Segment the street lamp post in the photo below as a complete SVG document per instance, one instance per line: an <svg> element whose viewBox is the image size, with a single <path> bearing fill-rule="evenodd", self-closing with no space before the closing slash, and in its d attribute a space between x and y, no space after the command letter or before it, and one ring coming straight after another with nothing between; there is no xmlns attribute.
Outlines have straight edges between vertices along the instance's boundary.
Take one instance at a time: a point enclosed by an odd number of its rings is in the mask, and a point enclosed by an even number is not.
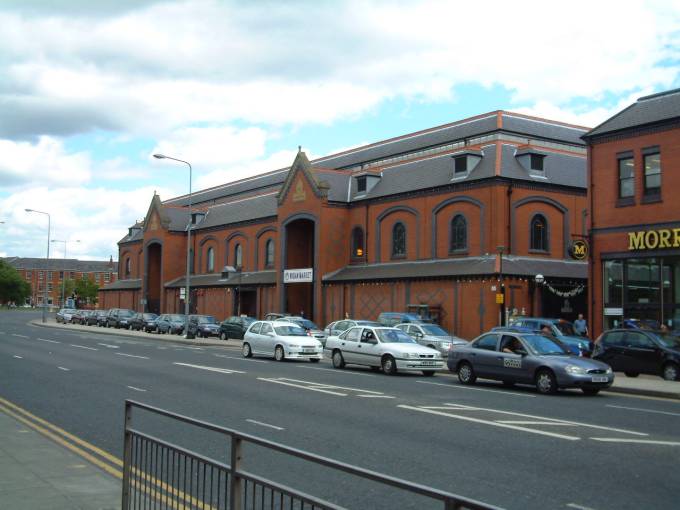
<svg viewBox="0 0 680 510"><path fill-rule="evenodd" d="M51 224L51 218L49 213L41 211L30 209L28 208L24 210L29 213L36 213L46 215L48 218L48 225L47 248L47 254L45 275L44 286L43 301L42 312L42 322L45 323L46 321L46 308L48 299L47 288L47 278L46 278L48 270L47 267L49 264L50 242Z"/></svg>
<svg viewBox="0 0 680 510"><path fill-rule="evenodd" d="M505 288L503 278L503 254L505 250L505 246L497 246L497 250L499 254L499 289L501 297L500 298L500 325L505 327Z"/></svg>
<svg viewBox="0 0 680 510"><path fill-rule="evenodd" d="M190 163L186 161L161 154L154 154L153 157L157 159L167 159L179 162L184 163L189 167L189 195L188 193L189 222L187 230L187 243L186 264L185 309L186 321L185 326L184 337L187 338L189 325L188 317L190 313L190 286L191 242L192 212L192 167Z"/></svg>
<svg viewBox="0 0 680 510"><path fill-rule="evenodd" d="M52 243L59 242L64 242L64 257L63 270L62 283L61 302L61 306L64 307L65 305L65 291L66 269L67 247L67 242L75 242L80 243L80 240L59 240L55 239L51 241Z"/></svg>

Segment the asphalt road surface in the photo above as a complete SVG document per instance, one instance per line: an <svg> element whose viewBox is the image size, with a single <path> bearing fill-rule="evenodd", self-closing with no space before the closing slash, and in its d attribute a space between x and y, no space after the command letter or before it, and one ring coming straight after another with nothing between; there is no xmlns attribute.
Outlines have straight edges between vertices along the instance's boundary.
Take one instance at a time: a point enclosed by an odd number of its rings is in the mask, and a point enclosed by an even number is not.
<svg viewBox="0 0 680 510"><path fill-rule="evenodd" d="M40 315L29 312L1 312L0 317L0 396L122 459L124 399L132 399L338 460L510 509L566 508L596 510L634 508L677 509L680 483L680 404L676 401L609 394L588 397L577 391L566 391L554 396L540 396L531 388L506 388L494 383L465 387L444 371L433 378L406 374L391 377L360 368L336 370L326 361L316 364L304 361L279 363L266 358L243 359L238 350L222 347L196 347L159 340L97 334L97 327L85 333L27 325L28 321ZM396 507L390 490L255 449L245 452L246 469L353 508L422 508L422 504L399 498ZM228 449L221 438L141 415L138 426L159 437L226 460Z"/></svg>

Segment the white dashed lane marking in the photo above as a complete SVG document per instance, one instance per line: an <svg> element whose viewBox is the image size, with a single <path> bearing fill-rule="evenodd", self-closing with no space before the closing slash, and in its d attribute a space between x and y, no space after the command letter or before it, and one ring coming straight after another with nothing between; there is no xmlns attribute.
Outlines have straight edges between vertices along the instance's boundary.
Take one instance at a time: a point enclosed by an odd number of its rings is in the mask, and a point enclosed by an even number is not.
<svg viewBox="0 0 680 510"><path fill-rule="evenodd" d="M658 414L680 417L680 413L676 413L663 411L653 410L641 408L621 406L615 405L611 405L607 404L606 407L621 409L628 410Z"/></svg>
<svg viewBox="0 0 680 510"><path fill-rule="evenodd" d="M38 341L46 342L50 343L61 344L61 342L53 340L40 338L37 338Z"/></svg>
<svg viewBox="0 0 680 510"><path fill-rule="evenodd" d="M57 368L63 371L70 371L70 369L60 366L57 367Z"/></svg>
<svg viewBox="0 0 680 510"><path fill-rule="evenodd" d="M22 338L26 338L27 340L28 336L14 333L13 332L11 336Z"/></svg>
<svg viewBox="0 0 680 510"><path fill-rule="evenodd" d="M23 359L21 356L15 355L12 357L18 359Z"/></svg>
<svg viewBox="0 0 680 510"><path fill-rule="evenodd" d="M237 373L242 374L246 372L235 370L227 369L219 367L214 367L197 365L191 364L174 362L173 365L188 367L208 371L221 373L228 374Z"/></svg>
<svg viewBox="0 0 680 510"><path fill-rule="evenodd" d="M116 352L115 354L117 355L134 358L143 359L150 359L150 358L143 356L133 355L124 353Z"/></svg>
<svg viewBox="0 0 680 510"><path fill-rule="evenodd" d="M646 440L639 439L619 438L605 438L591 437L590 439L595 441L613 443L627 443L647 445L653 445L676 446L680 446L680 442L668 441Z"/></svg>
<svg viewBox="0 0 680 510"><path fill-rule="evenodd" d="M286 429L285 428L274 425L269 424L251 419L246 419L245 421L253 424L265 427L270 428L281 431Z"/></svg>
<svg viewBox="0 0 680 510"><path fill-rule="evenodd" d="M106 347L110 349L119 349L120 347L116 345L107 344L103 343L99 343L97 344Z"/></svg>
<svg viewBox="0 0 680 510"><path fill-rule="evenodd" d="M69 344L72 346L78 348L95 351L98 351L98 349L90 347L80 345L76 344Z"/></svg>
<svg viewBox="0 0 680 510"><path fill-rule="evenodd" d="M222 358L238 360L242 361L246 361L258 363L269 363L268 361L262 360L258 360L250 358L238 357L224 355L218 354L213 354L213 356Z"/></svg>
<svg viewBox="0 0 680 510"><path fill-rule="evenodd" d="M139 388L132 386L127 386L127 388L140 392L146 392L147 390Z"/></svg>
<svg viewBox="0 0 680 510"><path fill-rule="evenodd" d="M342 386L332 385L310 381L301 380L286 378L258 378L258 380L283 385L295 387L308 390L340 396L347 396L353 393L357 396L368 398L393 398L395 397L387 396L380 392L373 391L356 388Z"/></svg>

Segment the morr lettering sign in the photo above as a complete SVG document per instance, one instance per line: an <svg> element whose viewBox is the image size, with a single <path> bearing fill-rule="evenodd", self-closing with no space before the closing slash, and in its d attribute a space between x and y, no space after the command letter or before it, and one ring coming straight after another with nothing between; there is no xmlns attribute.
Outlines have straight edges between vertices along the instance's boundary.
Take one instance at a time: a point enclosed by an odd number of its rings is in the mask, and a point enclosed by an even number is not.
<svg viewBox="0 0 680 510"><path fill-rule="evenodd" d="M298 269L284 270L284 283L313 282L313 268L306 268L304 269Z"/></svg>
<svg viewBox="0 0 680 510"><path fill-rule="evenodd" d="M670 229L665 229L641 231L628 233L629 243L628 250L647 250L671 248L680 248L680 228L674 228Z"/></svg>

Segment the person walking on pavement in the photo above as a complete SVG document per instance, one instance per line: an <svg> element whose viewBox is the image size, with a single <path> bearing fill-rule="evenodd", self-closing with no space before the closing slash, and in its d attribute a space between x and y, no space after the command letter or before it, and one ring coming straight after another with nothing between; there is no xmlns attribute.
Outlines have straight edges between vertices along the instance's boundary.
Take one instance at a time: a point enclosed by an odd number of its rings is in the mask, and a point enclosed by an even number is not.
<svg viewBox="0 0 680 510"><path fill-rule="evenodd" d="M581 336L588 337L588 328L586 320L584 318L583 314L579 313L577 320L574 321L574 329L577 334Z"/></svg>

